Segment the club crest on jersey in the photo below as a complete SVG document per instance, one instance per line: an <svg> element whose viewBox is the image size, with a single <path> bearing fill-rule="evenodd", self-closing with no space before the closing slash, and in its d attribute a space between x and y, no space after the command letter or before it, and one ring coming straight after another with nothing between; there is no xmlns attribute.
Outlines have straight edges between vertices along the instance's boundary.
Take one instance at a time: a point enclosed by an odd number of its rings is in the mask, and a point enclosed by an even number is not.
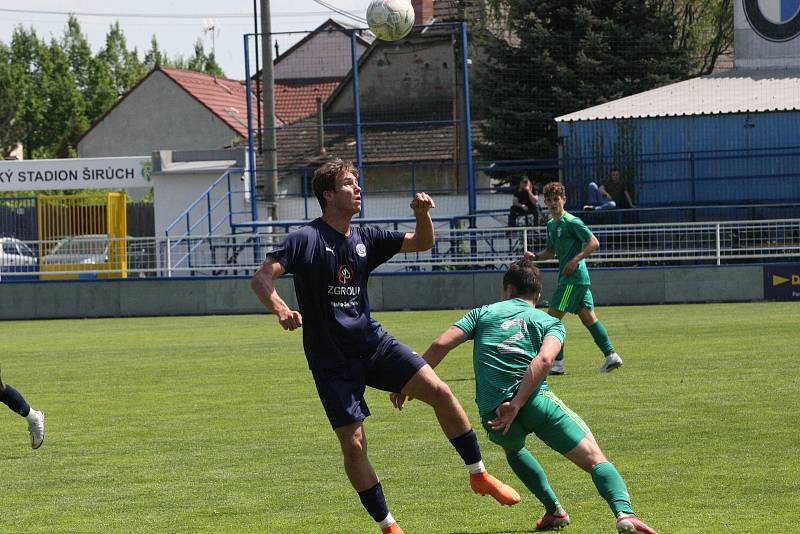
<svg viewBox="0 0 800 534"><path fill-rule="evenodd" d="M344 284L348 284L353 277L353 273L352 269L349 265L343 264L338 267L337 276L339 283Z"/></svg>
<svg viewBox="0 0 800 534"><path fill-rule="evenodd" d="M562 233L562 228L560 227L558 227L556 231L557 235L557 237L561 237Z"/></svg>
<svg viewBox="0 0 800 534"><path fill-rule="evenodd" d="M777 42L789 41L800 35L800 0L742 0L746 18L753 30L766 40Z"/></svg>
<svg viewBox="0 0 800 534"><path fill-rule="evenodd" d="M366 257L366 253L367 254L365 245L362 243L358 243L355 248L357 255L363 258Z"/></svg>

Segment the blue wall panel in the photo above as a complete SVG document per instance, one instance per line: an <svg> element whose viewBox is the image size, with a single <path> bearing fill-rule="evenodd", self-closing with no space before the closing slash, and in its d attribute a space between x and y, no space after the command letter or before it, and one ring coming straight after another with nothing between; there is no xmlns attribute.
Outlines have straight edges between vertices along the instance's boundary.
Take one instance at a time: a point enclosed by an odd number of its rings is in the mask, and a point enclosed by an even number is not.
<svg viewBox="0 0 800 534"><path fill-rule="evenodd" d="M567 186L575 205L584 201L586 185L592 180L601 183L605 181L611 168L615 166L622 168L624 177L634 184L637 203L644 205L767 202L789 201L800 202L800 112L777 112L773 113L739 114L604 120L558 123L562 144L562 178Z"/></svg>

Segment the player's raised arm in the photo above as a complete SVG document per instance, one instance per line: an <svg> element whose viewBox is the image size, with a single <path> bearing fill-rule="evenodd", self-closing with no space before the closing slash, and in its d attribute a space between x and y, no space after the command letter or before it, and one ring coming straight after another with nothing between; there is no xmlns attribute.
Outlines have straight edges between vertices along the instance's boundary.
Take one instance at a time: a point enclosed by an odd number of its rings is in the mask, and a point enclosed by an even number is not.
<svg viewBox="0 0 800 534"><path fill-rule="evenodd" d="M435 208L435 203L427 193L422 192L416 194L410 205L414 213L416 220L415 233L406 233L400 252L416 252L429 250L433 246L435 239L435 234L432 220L429 213L430 209Z"/></svg>
<svg viewBox="0 0 800 534"><path fill-rule="evenodd" d="M297 311L291 310L285 302L275 290L273 280L284 274L285 270L281 264L272 257L268 257L252 278L250 284L251 288L262 304L276 315L282 327L286 330L294 330L302 326L302 315Z"/></svg>

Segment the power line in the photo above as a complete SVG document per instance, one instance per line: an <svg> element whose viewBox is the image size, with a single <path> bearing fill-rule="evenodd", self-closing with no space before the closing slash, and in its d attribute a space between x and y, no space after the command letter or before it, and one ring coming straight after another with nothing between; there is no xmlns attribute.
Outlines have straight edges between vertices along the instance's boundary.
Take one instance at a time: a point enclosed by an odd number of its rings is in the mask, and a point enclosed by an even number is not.
<svg viewBox="0 0 800 534"><path fill-rule="evenodd" d="M190 19L215 18L226 19L246 18L250 19L253 17L252 13L228 13L206 14L179 14L149 13L99 13L68 11L34 10L0 8L0 12L40 15L49 15L95 17L118 18L157 18ZM363 22L350 13L318 2L329 10L312 12L307 11L289 12L273 12L272 16L278 18L313 16L327 15L332 12Z"/></svg>
<svg viewBox="0 0 800 534"><path fill-rule="evenodd" d="M363 24L367 22L365 18L340 9L322 0L312 0L316 3L328 9L349 19L360 24Z"/></svg>

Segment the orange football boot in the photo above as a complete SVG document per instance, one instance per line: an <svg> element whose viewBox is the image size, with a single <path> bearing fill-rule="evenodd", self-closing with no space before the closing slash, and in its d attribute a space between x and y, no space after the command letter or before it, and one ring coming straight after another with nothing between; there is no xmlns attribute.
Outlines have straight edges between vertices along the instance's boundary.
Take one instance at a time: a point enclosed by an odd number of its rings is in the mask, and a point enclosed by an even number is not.
<svg viewBox="0 0 800 534"><path fill-rule="evenodd" d="M482 495L490 495L502 505L512 506L520 502L521 498L517 491L511 487L503 483L485 471L477 474L470 474L470 484L474 493Z"/></svg>

